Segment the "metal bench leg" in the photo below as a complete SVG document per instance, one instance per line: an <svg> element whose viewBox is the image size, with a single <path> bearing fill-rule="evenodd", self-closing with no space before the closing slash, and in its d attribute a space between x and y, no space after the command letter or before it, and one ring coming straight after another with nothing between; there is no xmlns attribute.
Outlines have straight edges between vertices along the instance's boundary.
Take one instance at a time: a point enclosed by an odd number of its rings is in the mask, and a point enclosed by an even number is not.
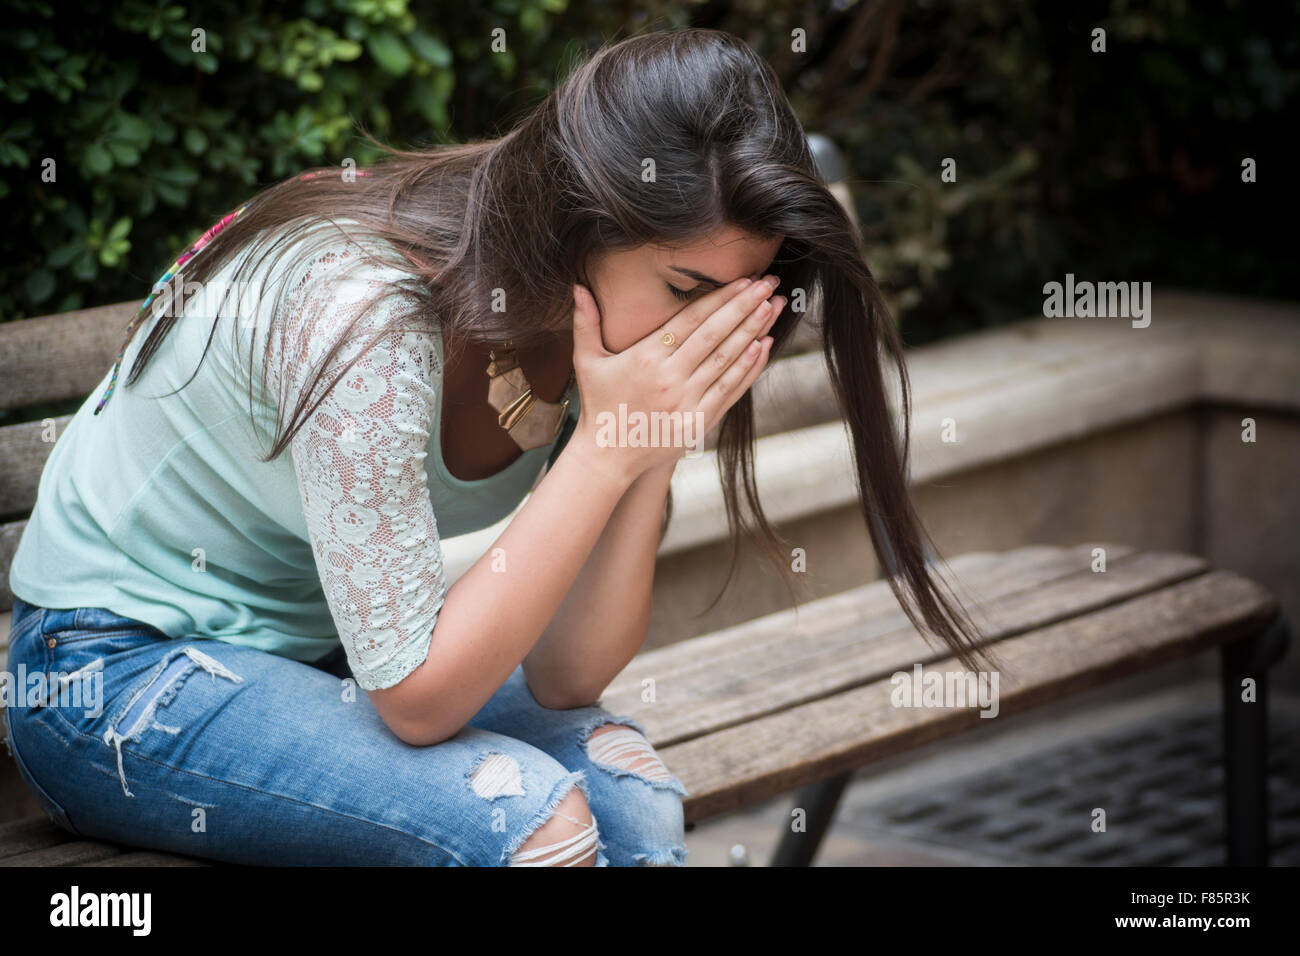
<svg viewBox="0 0 1300 956"><path fill-rule="evenodd" d="M789 820L785 823L782 837L770 863L772 867L809 866L833 820L840 798L852 775L852 770L806 786L798 791L794 806L805 811L806 831L798 832L791 830Z"/></svg>
<svg viewBox="0 0 1300 956"><path fill-rule="evenodd" d="M1285 616L1280 614L1271 625L1256 636L1220 647L1223 703L1224 778L1226 866L1268 866L1268 807L1267 774L1268 767L1267 696L1268 670L1284 656L1289 640L1289 628ZM1246 677L1255 680L1255 702L1242 701L1242 682Z"/></svg>

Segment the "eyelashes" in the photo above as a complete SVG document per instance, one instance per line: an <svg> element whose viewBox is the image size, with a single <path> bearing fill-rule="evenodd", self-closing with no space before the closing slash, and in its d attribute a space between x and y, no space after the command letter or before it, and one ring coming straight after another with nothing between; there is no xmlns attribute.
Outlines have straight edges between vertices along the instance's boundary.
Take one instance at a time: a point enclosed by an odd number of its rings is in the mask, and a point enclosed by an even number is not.
<svg viewBox="0 0 1300 956"><path fill-rule="evenodd" d="M681 290L669 283L665 283L672 294L680 301L689 301L694 296L695 289L689 290Z"/></svg>

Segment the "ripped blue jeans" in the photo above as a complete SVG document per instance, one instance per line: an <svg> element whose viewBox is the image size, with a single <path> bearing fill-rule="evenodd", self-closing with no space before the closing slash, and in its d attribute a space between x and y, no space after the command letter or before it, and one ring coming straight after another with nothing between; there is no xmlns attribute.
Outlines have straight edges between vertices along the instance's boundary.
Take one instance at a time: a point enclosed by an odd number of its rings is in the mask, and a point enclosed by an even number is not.
<svg viewBox="0 0 1300 956"><path fill-rule="evenodd" d="M151 626L100 608L46 609L15 599L9 659L8 745L27 787L56 824L76 835L214 860L259 865L443 865L447 866L590 865L602 866L685 865L683 786L654 752L640 723L593 706L554 711L537 704L519 667L458 735L432 746L408 745L390 731L348 672L341 647L314 665L212 639L173 639ZM566 816L568 829L535 832L554 817L576 787L586 800L586 812Z"/></svg>

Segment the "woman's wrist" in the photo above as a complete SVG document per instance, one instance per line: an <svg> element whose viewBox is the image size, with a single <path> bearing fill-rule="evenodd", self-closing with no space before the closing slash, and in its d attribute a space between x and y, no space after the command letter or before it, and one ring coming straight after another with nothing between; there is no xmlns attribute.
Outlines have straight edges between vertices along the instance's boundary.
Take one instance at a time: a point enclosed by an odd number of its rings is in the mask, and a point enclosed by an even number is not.
<svg viewBox="0 0 1300 956"><path fill-rule="evenodd" d="M593 442L583 442L576 432L571 438L560 456L569 455L580 461L584 472L601 476L604 480L617 487L620 493L625 493L643 474L629 467L625 456L619 454L617 449L601 447Z"/></svg>

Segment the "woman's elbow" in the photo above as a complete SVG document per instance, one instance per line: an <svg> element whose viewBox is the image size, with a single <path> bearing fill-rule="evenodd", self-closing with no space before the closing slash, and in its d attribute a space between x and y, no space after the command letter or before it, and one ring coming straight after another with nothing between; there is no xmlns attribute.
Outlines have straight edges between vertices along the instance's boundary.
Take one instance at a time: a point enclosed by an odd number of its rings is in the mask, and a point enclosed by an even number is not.
<svg viewBox="0 0 1300 956"><path fill-rule="evenodd" d="M368 692L371 701L382 720L392 733L405 743L414 746L432 746L455 736L463 725L436 712L430 713L429 702L441 699L437 693L426 686L427 682L419 679L421 668L391 687Z"/></svg>

